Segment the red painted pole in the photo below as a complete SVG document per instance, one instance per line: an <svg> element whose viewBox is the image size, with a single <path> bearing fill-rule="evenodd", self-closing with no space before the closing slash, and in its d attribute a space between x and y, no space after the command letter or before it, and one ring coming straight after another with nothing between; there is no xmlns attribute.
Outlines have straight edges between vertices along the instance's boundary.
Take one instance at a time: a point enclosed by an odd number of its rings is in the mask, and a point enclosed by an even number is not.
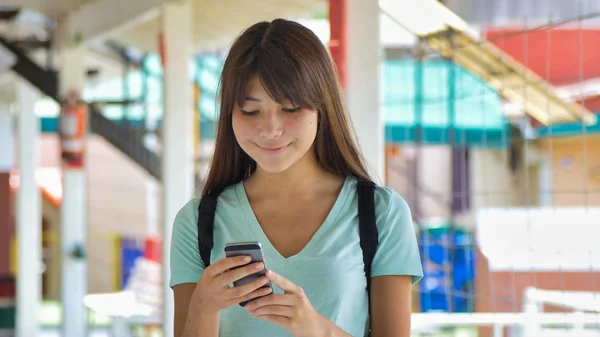
<svg viewBox="0 0 600 337"><path fill-rule="evenodd" d="M340 78L340 83L344 90L347 86L347 4L347 0L329 0L329 2L330 41L329 48L338 73Z"/></svg>

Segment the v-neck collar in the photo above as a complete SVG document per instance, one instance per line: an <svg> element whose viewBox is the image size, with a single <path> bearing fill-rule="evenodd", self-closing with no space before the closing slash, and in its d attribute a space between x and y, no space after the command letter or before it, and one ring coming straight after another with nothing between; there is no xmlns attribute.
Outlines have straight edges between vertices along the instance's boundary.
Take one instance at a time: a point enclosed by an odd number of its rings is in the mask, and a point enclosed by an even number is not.
<svg viewBox="0 0 600 337"><path fill-rule="evenodd" d="M249 226L263 246L263 253L269 256L267 264L276 263L284 268L295 260L300 259L311 252L328 232L331 227L335 224L344 205L350 194L352 185L351 182L353 178L347 176L335 202L324 221L307 244L303 247L301 251L294 255L286 258L275 248L266 235L263 230L250 204L244 185L243 181L237 184L236 189L236 193L240 204Z"/></svg>

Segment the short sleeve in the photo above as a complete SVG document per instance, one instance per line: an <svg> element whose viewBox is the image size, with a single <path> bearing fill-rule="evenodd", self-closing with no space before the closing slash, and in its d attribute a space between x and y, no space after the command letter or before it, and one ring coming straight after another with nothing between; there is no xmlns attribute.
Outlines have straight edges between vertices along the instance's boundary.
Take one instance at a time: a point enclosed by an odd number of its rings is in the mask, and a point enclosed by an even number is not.
<svg viewBox="0 0 600 337"><path fill-rule="evenodd" d="M377 224L379 232L379 242L372 266L372 277L386 275L408 275L412 276L413 285L423 277L423 273L417 239L409 207L405 200L393 190L388 188L381 187L377 189L375 198L377 217Z"/></svg>
<svg viewBox="0 0 600 337"><path fill-rule="evenodd" d="M205 267L201 259L198 248L197 233L197 211L199 203L199 198L194 198L187 203L177 214L174 221L171 240L170 257L170 272L171 276L170 283L170 287L180 284L187 283L197 283Z"/></svg>

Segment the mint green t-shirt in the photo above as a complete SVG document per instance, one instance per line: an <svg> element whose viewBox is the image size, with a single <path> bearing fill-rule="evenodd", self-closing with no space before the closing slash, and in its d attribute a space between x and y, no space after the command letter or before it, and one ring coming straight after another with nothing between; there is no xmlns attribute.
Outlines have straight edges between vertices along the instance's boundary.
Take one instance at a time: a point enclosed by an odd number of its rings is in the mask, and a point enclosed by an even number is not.
<svg viewBox="0 0 600 337"><path fill-rule="evenodd" d="M261 241L266 266L302 288L316 311L323 315L352 336L365 336L368 320L368 303L362 251L359 244L357 183L355 179L348 177L328 216L309 242L297 255L285 258L273 247L264 233L252 210L242 182L231 186L221 193L218 199L214 225L214 246L211 253L211 263L224 258L224 245L229 242L250 241ZM372 277L383 275L411 275L414 284L422 277L422 270L417 242L409 207L403 198L390 188L378 187L375 192L376 218L379 234L379 242L372 266ZM198 250L197 235L197 224L199 199L195 198L186 204L177 215L174 223L171 246L171 275L170 286L185 283L196 283L205 269ZM291 335L280 326L250 316L244 308L235 305L220 312L220 337L286 337ZM284 293L274 284L274 293Z"/></svg>

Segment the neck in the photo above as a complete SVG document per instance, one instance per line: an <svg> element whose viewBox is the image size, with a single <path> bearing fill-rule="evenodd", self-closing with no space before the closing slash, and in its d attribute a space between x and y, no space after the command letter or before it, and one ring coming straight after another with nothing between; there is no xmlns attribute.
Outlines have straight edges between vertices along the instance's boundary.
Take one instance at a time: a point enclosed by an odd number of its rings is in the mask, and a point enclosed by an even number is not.
<svg viewBox="0 0 600 337"><path fill-rule="evenodd" d="M309 195L314 193L319 189L315 188L327 180L332 178L332 174L325 171L317 164L316 159L312 153L308 153L306 156L287 170L279 173L272 173L265 171L258 167L251 177L247 179L246 184L247 188L251 190L252 194L261 196L264 195L279 197L284 197L287 195Z"/></svg>

